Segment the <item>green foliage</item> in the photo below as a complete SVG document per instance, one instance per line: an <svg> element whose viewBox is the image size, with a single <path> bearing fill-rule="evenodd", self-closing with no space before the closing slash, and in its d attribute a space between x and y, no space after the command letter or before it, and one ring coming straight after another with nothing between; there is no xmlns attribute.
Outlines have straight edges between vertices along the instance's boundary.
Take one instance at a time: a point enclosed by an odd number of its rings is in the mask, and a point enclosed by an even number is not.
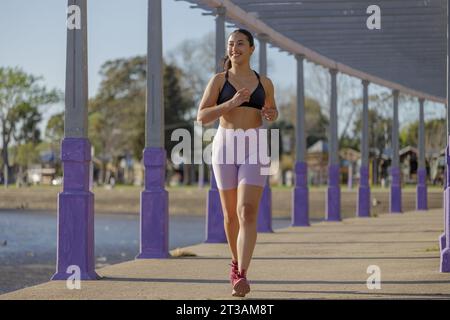
<svg viewBox="0 0 450 320"><path fill-rule="evenodd" d="M47 124L45 132L45 136L49 141L54 142L59 142L64 136L64 114L63 112L52 116L49 120Z"/></svg>
<svg viewBox="0 0 450 320"><path fill-rule="evenodd" d="M24 102L16 106L11 109L7 116L7 121L12 124L13 128L11 132L15 140L18 144L31 142L35 144L40 142L40 130L38 129L38 125L42 119L41 113L39 111L37 107Z"/></svg>
<svg viewBox="0 0 450 320"><path fill-rule="evenodd" d="M355 137L351 137L345 134L346 135L341 136L341 138L339 142L339 148L350 148L355 150L360 151L360 140Z"/></svg>
<svg viewBox="0 0 450 320"><path fill-rule="evenodd" d="M131 153L136 159L141 159L143 150L145 146L146 93L147 81L146 76L147 70L146 57L141 56L128 59L120 59L106 62L102 67L100 73L103 77L98 94L89 102L89 137L96 150L96 156L105 161L115 159L126 153ZM182 71L173 65L164 65L163 79L164 103L165 145L168 155L174 143L170 139L171 132L177 128L192 128L193 124L190 112L195 106L192 98L184 93L180 83L182 76Z"/></svg>
<svg viewBox="0 0 450 320"><path fill-rule="evenodd" d="M425 122L425 142L427 150L439 150L445 146L446 124L444 119L433 119ZM400 142L402 148L409 145L414 146L418 146L418 140L419 122L415 121L404 127L400 132Z"/></svg>
<svg viewBox="0 0 450 320"><path fill-rule="evenodd" d="M305 128L307 143L307 147L311 146L319 140L327 138L326 131L329 121L322 112L321 104L317 100L307 97L305 99ZM281 103L278 108L280 113L279 118L273 125L274 129L276 127L282 130L291 127L295 127L296 123L297 111L296 96L291 93L287 93L289 97L286 103Z"/></svg>
<svg viewBox="0 0 450 320"><path fill-rule="evenodd" d="M44 86L40 85L41 78L26 73L19 68L0 67L0 132L3 146L2 153L3 164L7 167L9 166L8 151L8 147L13 137L18 144L37 144L40 140L40 133L37 126L41 119L40 106L55 103L61 100L62 94L55 90L49 90ZM24 147L27 151L23 151L22 154L29 154L29 147Z"/></svg>
<svg viewBox="0 0 450 320"><path fill-rule="evenodd" d="M377 109L369 109L368 112L369 134L369 144L370 148L376 148L381 153L391 138L391 123L390 119L384 116L377 111ZM362 111L360 111L357 116L354 126L353 134L356 139L360 139L362 130Z"/></svg>
<svg viewBox="0 0 450 320"><path fill-rule="evenodd" d="M329 124L328 118L322 113L322 109L318 101L307 97L305 100L305 115L307 142L308 147L312 145L318 141L323 139L326 140L327 138L327 134L326 130Z"/></svg>
<svg viewBox="0 0 450 320"><path fill-rule="evenodd" d="M29 166L31 164L40 162L39 161L39 151L38 147L34 144L30 142L23 144L17 146L17 153L15 156L15 162L19 165L25 167Z"/></svg>

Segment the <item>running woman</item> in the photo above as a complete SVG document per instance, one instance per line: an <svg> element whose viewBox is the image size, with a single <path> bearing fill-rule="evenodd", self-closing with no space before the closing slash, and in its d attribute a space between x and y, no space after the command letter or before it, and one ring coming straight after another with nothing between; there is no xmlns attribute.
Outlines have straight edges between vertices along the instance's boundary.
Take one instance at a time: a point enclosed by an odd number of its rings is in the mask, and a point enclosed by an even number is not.
<svg viewBox="0 0 450 320"><path fill-rule="evenodd" d="M250 292L250 286L247 280L247 273L256 243L257 235L257 218L260 200L267 178L268 173L262 174L261 170L266 164L261 162L261 155L267 156L267 135L263 127L263 118L267 121L275 121L278 116L274 95L274 87L272 81L268 78L259 74L250 68L250 59L255 49L254 38L250 32L244 29L237 29L231 33L228 39L227 54L224 60L224 72L214 75L210 80L206 88L198 109L197 120L205 125L213 123L219 118L219 126L212 143L212 166L220 196L224 219L224 227L232 257L230 277L233 296L243 297ZM265 142L261 142L262 133L266 134ZM246 137L250 139L249 144L245 143Z"/></svg>

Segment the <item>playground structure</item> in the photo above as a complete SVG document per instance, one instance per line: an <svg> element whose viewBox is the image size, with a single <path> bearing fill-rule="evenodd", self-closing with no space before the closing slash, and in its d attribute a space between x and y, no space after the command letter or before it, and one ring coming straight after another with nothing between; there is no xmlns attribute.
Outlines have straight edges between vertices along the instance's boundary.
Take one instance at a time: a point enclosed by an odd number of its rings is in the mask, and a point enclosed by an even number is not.
<svg viewBox="0 0 450 320"><path fill-rule="evenodd" d="M447 36L450 24L447 1L434 0L412 4L407 0L379 1L390 10L382 20L389 30L384 34L366 28L367 10L371 1L339 1L328 7L323 0L303 1L304 7L297 8L291 4L279 5L267 0L248 1L240 0L193 0L194 6L216 16L216 72L222 72L220 62L225 51L225 22L231 19L236 27L244 27L257 35L259 48L259 74L267 75L267 47L269 43L295 56L297 64L297 99L295 185L292 191L292 226L309 227L308 187L307 178L304 98L304 63L305 59L329 69L331 80L328 180L326 203L326 221L341 221L338 142L337 76L339 72L361 79L363 99L363 128L361 138L362 160L356 217L370 218L370 193L368 165L368 130L369 84L373 83L392 89L392 142L393 158L391 163L390 212L394 214L402 213L399 159L399 93L408 94L418 98L419 116L419 140L418 175L416 209L425 213L427 209L427 194L425 160L424 107L426 100L447 104L449 88L449 65L445 60L449 42ZM91 148L87 135L87 0L69 0L67 5L80 7L80 28L67 29L67 46L65 132L61 150L64 173L63 190L58 197L58 230L57 271L51 280L66 280L70 275L66 270L72 265L80 266L82 280L94 280L100 278L95 271L94 254L94 195L91 190L90 179ZM148 0L148 44L146 126L145 148L143 152L145 171L145 187L141 194L140 220L140 251L136 259L169 258L168 231L168 193L165 189L165 175L166 153L164 147L164 114L163 109L161 0ZM226 243L220 198L212 171L206 207L206 243ZM258 232L272 233L271 217L272 203L270 185L265 185L259 211ZM445 232L439 240L441 253L441 272L450 272L449 208L444 205ZM443 203L450 203L449 179L447 175ZM446 151L447 171L450 162L448 145ZM450 133L450 120L447 113L447 137ZM322 34L316 28L319 23L326 31ZM316 19L326 12L328 20ZM412 19L425 11L426 17ZM341 12L348 9L350 13L344 17Z"/></svg>

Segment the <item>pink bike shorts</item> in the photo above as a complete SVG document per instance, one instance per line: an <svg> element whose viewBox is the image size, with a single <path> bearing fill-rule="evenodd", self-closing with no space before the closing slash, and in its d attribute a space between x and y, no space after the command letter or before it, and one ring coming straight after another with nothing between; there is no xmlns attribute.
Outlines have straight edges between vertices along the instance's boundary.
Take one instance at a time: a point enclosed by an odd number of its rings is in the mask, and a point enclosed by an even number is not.
<svg viewBox="0 0 450 320"><path fill-rule="evenodd" d="M270 158L268 153L267 134L267 130L262 126L245 130L241 129L228 129L219 125L212 144L212 166L218 189L224 190L237 188L241 184L246 184L260 186L265 186L270 166Z"/></svg>

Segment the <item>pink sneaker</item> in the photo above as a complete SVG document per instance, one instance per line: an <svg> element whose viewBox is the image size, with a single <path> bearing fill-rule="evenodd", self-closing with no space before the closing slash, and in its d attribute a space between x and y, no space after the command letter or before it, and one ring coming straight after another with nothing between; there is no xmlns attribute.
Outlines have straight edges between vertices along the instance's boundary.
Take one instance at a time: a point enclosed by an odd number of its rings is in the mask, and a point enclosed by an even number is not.
<svg viewBox="0 0 450 320"><path fill-rule="evenodd" d="M250 292L250 287L249 283L246 278L246 271L242 269L242 272L238 272L238 277L233 282L233 287L232 296L241 297L243 297Z"/></svg>
<svg viewBox="0 0 450 320"><path fill-rule="evenodd" d="M239 271L238 270L238 262L232 260L231 265L230 263L231 268L230 273L230 282L233 287L233 281L237 280L238 278Z"/></svg>

